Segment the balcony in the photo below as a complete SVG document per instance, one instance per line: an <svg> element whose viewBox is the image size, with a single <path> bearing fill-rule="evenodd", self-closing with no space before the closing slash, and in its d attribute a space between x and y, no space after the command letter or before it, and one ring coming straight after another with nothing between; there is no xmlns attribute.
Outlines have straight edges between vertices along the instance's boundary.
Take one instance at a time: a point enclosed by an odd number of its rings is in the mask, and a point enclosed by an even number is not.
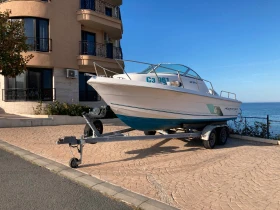
<svg viewBox="0 0 280 210"><path fill-rule="evenodd" d="M87 66L91 68L91 70L93 66L93 62L95 62L104 67L114 71L121 72L122 74L122 70L114 59L123 59L122 50L120 47L116 47L111 44L104 44L86 41L80 41L80 56L78 56L78 65L86 67Z"/></svg>
<svg viewBox="0 0 280 210"><path fill-rule="evenodd" d="M26 41L26 42L29 46L29 51L30 51L47 52L52 51L52 39L46 38L40 38L32 37L28 37Z"/></svg>
<svg viewBox="0 0 280 210"><path fill-rule="evenodd" d="M13 101L52 101L56 99L56 93L55 95L56 90L55 88L41 89L36 89L30 88L28 89L2 89L2 100L6 102Z"/></svg>
<svg viewBox="0 0 280 210"><path fill-rule="evenodd" d="M77 13L77 19L81 24L87 28L92 28L106 32L111 38L116 39L121 39L123 30L122 26L121 15L119 7L115 6L103 1L99 0L80 0L80 9Z"/></svg>
<svg viewBox="0 0 280 210"><path fill-rule="evenodd" d="M89 55L107 58L114 59L121 59L123 58L122 53L122 49L119 47L112 46L111 44L104 44L87 41L80 41L80 53L78 54L83 55Z"/></svg>

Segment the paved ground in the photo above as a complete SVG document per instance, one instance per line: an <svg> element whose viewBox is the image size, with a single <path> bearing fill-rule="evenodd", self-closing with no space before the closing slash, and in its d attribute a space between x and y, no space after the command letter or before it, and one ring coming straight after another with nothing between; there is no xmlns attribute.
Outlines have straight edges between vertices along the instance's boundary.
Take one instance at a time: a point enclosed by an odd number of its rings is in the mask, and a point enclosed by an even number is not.
<svg viewBox="0 0 280 210"><path fill-rule="evenodd" d="M200 141L185 141L173 139L171 140L160 140L106 143L85 146L84 164L78 169L94 176L135 192L148 196L182 209L280 209L280 180L279 176L280 172L279 160L280 154L280 147L261 143L257 143L241 140L234 140L230 139L227 145L211 150L204 149ZM67 164L71 156L68 145L55 145L56 140L60 137L68 135L80 136L83 129L82 125L70 126L10 128L0 128L0 139L53 160ZM105 126L105 132L120 129L124 126ZM132 135L143 134L136 130Z"/></svg>
<svg viewBox="0 0 280 210"><path fill-rule="evenodd" d="M29 118L24 116L18 115L5 113L1 113L0 111L0 120L2 118L17 119L27 119Z"/></svg>
<svg viewBox="0 0 280 210"><path fill-rule="evenodd" d="M120 210L132 210L132 208L124 204L124 203L113 200L106 197L100 193L81 186L67 179L53 173L44 168L35 165L0 149L0 163L1 167L0 174L0 181L1 185L0 190L1 197L0 195L1 210L33 210L54 209L59 210L66 209L99 210L119 209Z"/></svg>

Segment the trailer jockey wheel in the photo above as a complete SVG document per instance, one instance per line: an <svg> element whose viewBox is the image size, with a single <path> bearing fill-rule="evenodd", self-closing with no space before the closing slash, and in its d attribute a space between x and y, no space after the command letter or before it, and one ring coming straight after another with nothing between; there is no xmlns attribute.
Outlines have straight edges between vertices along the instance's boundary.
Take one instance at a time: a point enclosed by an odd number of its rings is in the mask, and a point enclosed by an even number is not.
<svg viewBox="0 0 280 210"><path fill-rule="evenodd" d="M103 132L103 125L101 121L99 120L94 120L92 124L94 125L101 135ZM84 130L84 137L91 137L93 136L93 132L89 125L87 124L86 123Z"/></svg>
<svg viewBox="0 0 280 210"><path fill-rule="evenodd" d="M70 158L69 165L71 168L77 168L78 166L78 159L76 158L72 158L71 160Z"/></svg>

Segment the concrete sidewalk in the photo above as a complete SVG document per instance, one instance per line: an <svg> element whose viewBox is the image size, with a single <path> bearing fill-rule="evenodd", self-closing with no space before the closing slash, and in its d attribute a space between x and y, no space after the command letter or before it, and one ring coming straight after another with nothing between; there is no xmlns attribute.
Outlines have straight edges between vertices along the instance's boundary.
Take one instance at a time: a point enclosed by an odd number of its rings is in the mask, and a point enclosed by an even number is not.
<svg viewBox="0 0 280 210"><path fill-rule="evenodd" d="M88 174L104 182L108 182L127 190L162 202L180 209L274 209L280 208L279 200L280 192L280 181L277 177L280 173L279 160L280 151L278 146L274 146L269 144L230 139L227 145L211 150L205 150L200 141L185 141L173 139L171 140L155 140L123 142L100 143L93 145L85 145L84 150L84 160L78 171ZM56 145L57 139L64 136L75 136L79 138L83 130L84 125L70 125L66 126L29 127L21 128L0 128L0 139L41 156L66 165L72 156L67 145ZM105 126L105 132L121 129L125 126L115 126L111 125ZM141 131L134 131L130 135L142 135ZM157 209L164 209L162 206ZM76 156L76 151L72 150Z"/></svg>

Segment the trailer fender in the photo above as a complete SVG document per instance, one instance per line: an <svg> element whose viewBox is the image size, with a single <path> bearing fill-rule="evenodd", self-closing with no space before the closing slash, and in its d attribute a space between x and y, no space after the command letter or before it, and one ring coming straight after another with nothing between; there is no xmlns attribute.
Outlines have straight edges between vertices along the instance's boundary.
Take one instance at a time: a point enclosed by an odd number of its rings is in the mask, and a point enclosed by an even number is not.
<svg viewBox="0 0 280 210"><path fill-rule="evenodd" d="M201 139L206 141L210 140L209 139L210 134L214 129L222 127L227 127L227 125L223 124L219 125L208 125L205 127L204 128L201 133Z"/></svg>

